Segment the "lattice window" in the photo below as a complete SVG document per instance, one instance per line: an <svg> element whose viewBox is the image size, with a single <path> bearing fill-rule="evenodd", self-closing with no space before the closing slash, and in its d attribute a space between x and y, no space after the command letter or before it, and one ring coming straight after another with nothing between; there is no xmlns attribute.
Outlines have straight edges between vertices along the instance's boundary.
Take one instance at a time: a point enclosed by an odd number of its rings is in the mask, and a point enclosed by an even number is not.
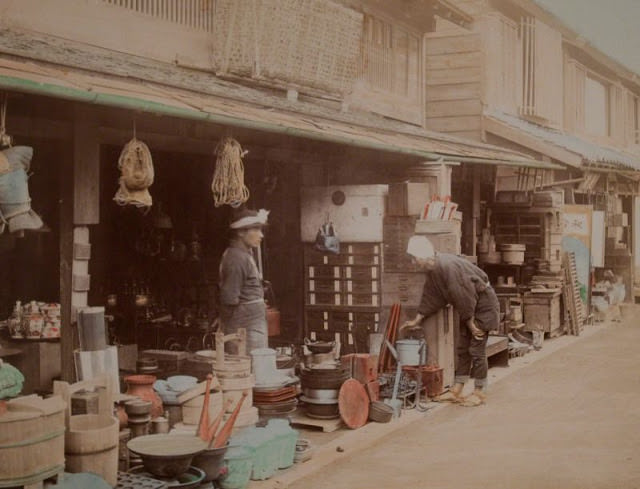
<svg viewBox="0 0 640 489"><path fill-rule="evenodd" d="M482 37L484 50L487 55L484 63L485 91L486 101L488 105L502 110L508 113L517 114L521 104L521 59L522 53L520 48L519 27L518 23L499 13L494 12L484 16L477 22Z"/></svg>
<svg viewBox="0 0 640 489"><path fill-rule="evenodd" d="M598 136L610 136L610 121L609 117L610 109L610 88L607 84L589 74L588 73L585 82L585 130L587 134Z"/></svg>
<svg viewBox="0 0 640 489"><path fill-rule="evenodd" d="M522 96L520 110L521 115L537 118L553 123L559 123L562 119L563 56L562 51L562 34L533 17L522 17L520 25L520 35L522 54Z"/></svg>
<svg viewBox="0 0 640 489"><path fill-rule="evenodd" d="M132 10L136 12L154 17L195 29L212 32L215 6L215 0L101 0L105 3Z"/></svg>
<svg viewBox="0 0 640 489"><path fill-rule="evenodd" d="M364 19L360 76L373 90L381 90L404 97L417 97L419 92L420 68L420 41L419 37L400 27L367 14Z"/></svg>

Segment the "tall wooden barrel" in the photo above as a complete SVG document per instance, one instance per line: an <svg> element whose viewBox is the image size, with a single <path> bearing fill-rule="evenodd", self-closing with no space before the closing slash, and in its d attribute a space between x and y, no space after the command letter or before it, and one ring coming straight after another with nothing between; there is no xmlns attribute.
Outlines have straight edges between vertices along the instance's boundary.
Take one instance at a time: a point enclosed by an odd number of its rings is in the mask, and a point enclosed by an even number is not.
<svg viewBox="0 0 640 489"><path fill-rule="evenodd" d="M64 435L65 429L64 414L65 404L58 395L45 400L35 396L28 396L8 402L7 411L0 415L0 487L21 486L34 481L41 480L63 470L65 462L64 453Z"/></svg>

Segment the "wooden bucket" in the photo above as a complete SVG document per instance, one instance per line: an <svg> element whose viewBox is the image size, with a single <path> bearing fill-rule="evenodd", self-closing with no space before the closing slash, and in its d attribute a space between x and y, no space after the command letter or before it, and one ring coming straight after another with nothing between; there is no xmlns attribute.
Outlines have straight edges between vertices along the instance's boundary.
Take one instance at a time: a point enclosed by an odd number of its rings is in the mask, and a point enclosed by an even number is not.
<svg viewBox="0 0 640 489"><path fill-rule="evenodd" d="M115 417L101 414L71 416L69 429L66 434L65 441L66 470L71 473L90 472L97 474L104 478L106 482L112 486L117 486L119 430L119 422Z"/></svg>
<svg viewBox="0 0 640 489"><path fill-rule="evenodd" d="M41 480L51 473L61 472L64 467L64 434L65 430L64 419L65 404L58 395L45 400L35 395L13 399L7 405L7 412L0 416L0 487L23 485L20 480Z"/></svg>
<svg viewBox="0 0 640 489"><path fill-rule="evenodd" d="M54 392L59 394L66 400L69 407L65 412L65 421L67 428L65 440L66 470L71 473L86 472L91 472L100 476L114 488L117 484L119 429L119 421L112 415L113 403L111 384L111 379L106 376L70 385L65 382L54 381ZM99 387L99 414L77 415L71 417L69 400L72 393L80 390Z"/></svg>

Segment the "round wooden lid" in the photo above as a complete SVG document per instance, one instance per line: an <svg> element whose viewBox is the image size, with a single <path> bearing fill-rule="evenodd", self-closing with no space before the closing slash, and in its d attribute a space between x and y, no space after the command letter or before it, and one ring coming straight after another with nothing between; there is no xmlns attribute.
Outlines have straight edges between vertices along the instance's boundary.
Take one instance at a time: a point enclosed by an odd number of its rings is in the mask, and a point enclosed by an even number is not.
<svg viewBox="0 0 640 489"><path fill-rule="evenodd" d="M366 424L368 417L370 400L364 387L361 383L354 379L348 379L342 385L339 392L338 401L340 416L346 426L352 429L356 429Z"/></svg>

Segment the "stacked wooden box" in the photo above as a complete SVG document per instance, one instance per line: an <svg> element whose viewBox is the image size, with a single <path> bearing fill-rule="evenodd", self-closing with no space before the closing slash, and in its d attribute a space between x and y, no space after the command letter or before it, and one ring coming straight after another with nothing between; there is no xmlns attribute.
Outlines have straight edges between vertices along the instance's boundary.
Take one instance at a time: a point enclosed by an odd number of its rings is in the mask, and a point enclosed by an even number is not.
<svg viewBox="0 0 640 489"><path fill-rule="evenodd" d="M304 255L305 281L305 314L306 336L313 340L333 341L338 333L343 353L368 352L368 334L379 331L382 296L381 282L382 250L382 243L341 243L341 250L340 254L324 253L316 250L310 245L306 245Z"/></svg>

